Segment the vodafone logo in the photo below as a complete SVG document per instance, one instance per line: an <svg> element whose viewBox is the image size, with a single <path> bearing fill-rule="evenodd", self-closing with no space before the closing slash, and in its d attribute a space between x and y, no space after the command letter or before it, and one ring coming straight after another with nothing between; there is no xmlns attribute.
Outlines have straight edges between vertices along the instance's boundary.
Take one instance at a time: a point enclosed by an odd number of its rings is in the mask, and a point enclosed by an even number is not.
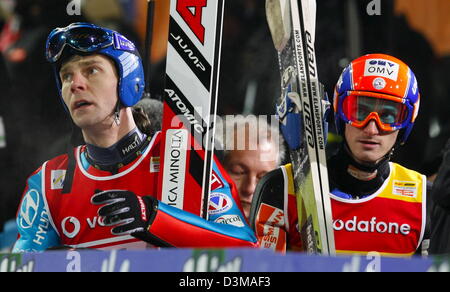
<svg viewBox="0 0 450 292"><path fill-rule="evenodd" d="M369 221L359 220L357 216L355 216L351 219L346 221L340 219L334 220L333 225L333 229L336 231L342 231L344 230L350 232L378 233L383 234L385 233L390 234L400 234L406 236L410 234L411 230L411 226L408 224L401 224L393 222L389 222L377 221L377 217L372 217Z"/></svg>
<svg viewBox="0 0 450 292"><path fill-rule="evenodd" d="M81 226L80 222L77 218L73 217L67 217L62 220L61 225L62 230L65 236L71 239L78 235L79 231L80 233Z"/></svg>
<svg viewBox="0 0 450 292"><path fill-rule="evenodd" d="M92 217L79 219L73 216L68 216L63 219L60 224L62 232L67 238L72 239L79 235L81 230L84 232L90 230L86 228L89 228L92 230L100 227L104 227L105 225L103 221L103 217L96 216ZM138 197L139 202L141 205L141 215L142 220L146 221L147 219L145 205L142 199Z"/></svg>

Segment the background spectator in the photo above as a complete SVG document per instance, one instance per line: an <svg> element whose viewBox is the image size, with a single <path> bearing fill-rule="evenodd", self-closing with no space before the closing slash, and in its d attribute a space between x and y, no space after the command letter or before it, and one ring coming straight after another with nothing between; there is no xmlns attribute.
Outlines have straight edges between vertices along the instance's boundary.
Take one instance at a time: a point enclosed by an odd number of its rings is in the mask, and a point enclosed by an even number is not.
<svg viewBox="0 0 450 292"><path fill-rule="evenodd" d="M0 90L1 94L0 99L0 167L1 171L0 180L0 197L1 201L0 208L0 232L2 232L4 224L9 217L7 216L8 212L8 207L11 206L10 200L11 198L11 192L14 192L14 188L11 187L14 181L13 170L14 172L14 162L10 154L15 146L16 147L15 135L12 133L11 128L14 122L10 117L9 114L12 103L9 94L9 77L7 74L3 58L0 54Z"/></svg>
<svg viewBox="0 0 450 292"><path fill-rule="evenodd" d="M265 118L258 118L255 116L227 116L222 119L219 119L216 127L216 138L220 144L217 150L223 150L222 164L228 173L236 184L245 216L249 219L251 204L256 186L260 179L267 173L281 165L285 157L285 149L278 128L278 122L273 126L267 123Z"/></svg>
<svg viewBox="0 0 450 292"><path fill-rule="evenodd" d="M153 136L156 132L161 130L162 126L163 103L161 101L154 99L146 98L144 98L138 102L135 106L135 108L140 107L145 113L150 121L149 130L148 135Z"/></svg>

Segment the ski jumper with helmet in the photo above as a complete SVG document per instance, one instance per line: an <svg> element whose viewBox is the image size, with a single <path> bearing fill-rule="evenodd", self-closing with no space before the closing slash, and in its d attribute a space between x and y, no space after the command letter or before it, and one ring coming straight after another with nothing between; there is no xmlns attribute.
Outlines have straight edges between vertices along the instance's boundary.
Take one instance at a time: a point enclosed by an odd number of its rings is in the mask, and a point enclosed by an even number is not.
<svg viewBox="0 0 450 292"><path fill-rule="evenodd" d="M46 46L46 60L52 64L55 71L57 87L61 96L61 82L59 76L59 71L61 64L65 59L74 55L85 55L100 54L110 58L115 63L119 78L118 83L118 93L119 99L123 106L127 107L134 106L141 99L144 92L145 82L143 65L138 51L134 44L125 37L117 32L88 23L73 23L67 27L54 29L49 35Z"/></svg>
<svg viewBox="0 0 450 292"><path fill-rule="evenodd" d="M336 173L343 173L348 176L346 170L350 159L341 159L337 155L330 158L328 162L334 235L337 253L354 253L365 254L376 251L382 255L395 256L409 256L421 251L420 247L427 237L425 233L427 221L426 177L418 173L386 160L376 167L383 167L374 185L355 179L347 186ZM335 122L339 133L343 135L346 123L361 128L366 126L369 121L374 120L380 129L387 132L400 130L397 143L404 144L411 131L419 109L419 91L415 76L408 66L398 59L383 54L370 54L354 60L343 72L337 84L334 97ZM261 246L284 252L288 248L304 248L304 239L298 238L298 227L303 225L301 216L290 210L297 205L296 198L292 195L293 173L290 166L286 165L268 175L257 188L262 193L255 193L255 212L253 225ZM369 186L370 191L361 196L355 196L354 191ZM281 186L274 188L275 182Z"/></svg>
<svg viewBox="0 0 450 292"><path fill-rule="evenodd" d="M161 135L158 133L141 141L137 147L132 146L135 158L123 165L119 165L116 172L112 173L94 165L89 158L86 145L77 147L73 151L76 162L73 175L73 185L68 193L63 192L69 161L68 155L63 155L46 162L29 177L17 215L19 237L14 247L14 252L30 252L43 251L53 247L94 248L106 249L129 248L145 248L151 245L128 235L122 236L113 235L110 227L105 226L97 213L99 207L91 203L91 197L99 191L118 190L128 190L140 196L148 196L157 197ZM255 247L257 243L254 234L245 221L234 184L223 169L217 159L213 166L212 193L208 210L209 218L205 220L195 215L160 202L151 226L148 231L157 239L156 246L190 247L225 247L236 246ZM47 42L47 59L54 65L58 89L62 90L58 72L61 58L77 55L103 54L109 57L115 62L118 69L119 81L118 90L120 102L124 106L131 106L138 102L142 95L144 86L144 79L141 61L133 44L123 36L116 32L86 23L75 23L65 28L53 30Z"/></svg>
<svg viewBox="0 0 450 292"><path fill-rule="evenodd" d="M345 123L361 128L366 126L369 121L375 120L378 127L384 131L391 131L400 130L399 139L400 144L405 143L412 129L418 114L420 102L420 97L417 80L413 72L405 63L394 57L382 54L369 54L355 60L345 68L339 79L334 92L334 106L336 127L340 135L344 133Z"/></svg>

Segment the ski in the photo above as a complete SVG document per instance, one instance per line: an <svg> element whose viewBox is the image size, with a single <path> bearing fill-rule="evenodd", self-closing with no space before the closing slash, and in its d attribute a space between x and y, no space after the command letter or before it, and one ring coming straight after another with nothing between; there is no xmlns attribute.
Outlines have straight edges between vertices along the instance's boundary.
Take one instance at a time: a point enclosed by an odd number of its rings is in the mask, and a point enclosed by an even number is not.
<svg viewBox="0 0 450 292"><path fill-rule="evenodd" d="M295 146L289 145L293 172L299 220L299 226L304 248L308 253L335 254L334 238L325 148L326 140L323 119L324 103L322 97L322 92L318 77L314 45L315 40L316 0L266 0L266 14L275 47L278 51L279 63L282 80L281 88L282 94L277 110L280 121L283 125L301 132L302 142ZM301 115L302 119L297 120L296 125L286 125L295 121L287 119L287 113L292 110Z"/></svg>
<svg viewBox="0 0 450 292"><path fill-rule="evenodd" d="M158 199L167 204L203 217L207 218L207 209L209 198L213 159L213 147L212 138L214 134L214 118L216 114L219 72L224 6L225 0L170 0L170 18L167 55L165 90L163 101L163 113L160 170L162 174L159 186Z"/></svg>

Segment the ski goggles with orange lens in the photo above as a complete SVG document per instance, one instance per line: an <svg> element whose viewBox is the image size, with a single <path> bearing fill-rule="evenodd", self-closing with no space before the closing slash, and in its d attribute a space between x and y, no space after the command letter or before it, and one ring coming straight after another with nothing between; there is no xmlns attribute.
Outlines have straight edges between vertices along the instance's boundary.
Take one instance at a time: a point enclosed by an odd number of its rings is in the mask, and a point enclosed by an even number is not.
<svg viewBox="0 0 450 292"><path fill-rule="evenodd" d="M349 95L343 100L342 111L344 121L356 127L361 128L365 127L371 120L375 120L379 128L384 131L395 131L407 126L411 117L413 110L409 108L407 104L401 103L392 99L377 97L358 95Z"/></svg>

